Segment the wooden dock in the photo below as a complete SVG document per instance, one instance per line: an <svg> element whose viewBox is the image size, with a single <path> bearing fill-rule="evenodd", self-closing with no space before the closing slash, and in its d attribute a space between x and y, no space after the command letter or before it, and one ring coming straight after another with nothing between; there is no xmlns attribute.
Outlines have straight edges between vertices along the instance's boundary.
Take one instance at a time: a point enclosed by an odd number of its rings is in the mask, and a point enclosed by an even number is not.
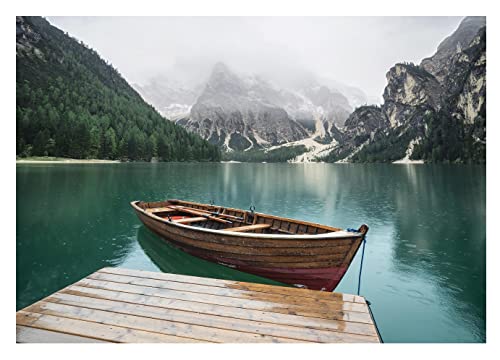
<svg viewBox="0 0 500 360"><path fill-rule="evenodd" d="M381 342L365 299L359 296L259 284L117 268L104 268L79 281L17 312L16 317L17 342L41 343L46 342L111 342L126 343L147 342L188 343L203 342L226 343L284 342L355 343Z"/></svg>

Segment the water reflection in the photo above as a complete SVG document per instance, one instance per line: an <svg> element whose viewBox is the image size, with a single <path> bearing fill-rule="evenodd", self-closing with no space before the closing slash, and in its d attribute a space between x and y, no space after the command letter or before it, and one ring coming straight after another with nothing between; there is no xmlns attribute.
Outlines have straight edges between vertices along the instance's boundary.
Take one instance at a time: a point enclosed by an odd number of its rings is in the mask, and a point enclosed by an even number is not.
<svg viewBox="0 0 500 360"><path fill-rule="evenodd" d="M430 311L427 315L436 316L453 327L455 332L465 332L464 341L485 341L485 321L486 283L485 250L486 236L485 219L486 199L484 167L449 167L445 173L438 167L430 167L426 172L413 168L406 169L410 179L403 188L396 192L396 202L400 214L394 218L396 233L394 252L392 259L397 272L402 276L412 276L416 274L434 287L432 295L416 288L409 289L411 295L429 304L439 301L448 302L445 316Z"/></svg>

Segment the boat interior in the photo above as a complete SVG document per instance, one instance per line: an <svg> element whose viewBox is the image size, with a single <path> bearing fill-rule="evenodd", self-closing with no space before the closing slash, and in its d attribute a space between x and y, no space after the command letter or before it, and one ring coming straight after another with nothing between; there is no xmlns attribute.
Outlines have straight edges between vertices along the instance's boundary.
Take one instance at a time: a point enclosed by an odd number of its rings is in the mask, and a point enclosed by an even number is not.
<svg viewBox="0 0 500 360"><path fill-rule="evenodd" d="M230 232L237 232L271 234L310 235L323 234L343 230L334 227L281 217L266 214L258 213L252 210L244 210L212 205L179 200L169 200L157 202L144 202L140 201L135 204L149 214L151 214L166 220L181 224L208 229L219 230Z"/></svg>

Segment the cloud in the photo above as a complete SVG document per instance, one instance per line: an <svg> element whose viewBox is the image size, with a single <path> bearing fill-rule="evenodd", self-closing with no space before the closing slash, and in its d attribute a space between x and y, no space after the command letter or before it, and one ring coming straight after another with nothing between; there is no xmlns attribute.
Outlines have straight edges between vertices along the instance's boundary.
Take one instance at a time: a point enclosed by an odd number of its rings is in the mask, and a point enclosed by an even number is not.
<svg viewBox="0 0 500 360"><path fill-rule="evenodd" d="M215 62L222 61L240 72L278 74L293 77L296 72L310 71L359 88L370 95L381 96L385 83L385 74L394 63L404 61L419 63L421 59L434 53L439 43L456 29L461 17L48 17L50 22L98 51L101 56L112 63L128 81L142 84L161 74L190 82L201 81Z"/></svg>

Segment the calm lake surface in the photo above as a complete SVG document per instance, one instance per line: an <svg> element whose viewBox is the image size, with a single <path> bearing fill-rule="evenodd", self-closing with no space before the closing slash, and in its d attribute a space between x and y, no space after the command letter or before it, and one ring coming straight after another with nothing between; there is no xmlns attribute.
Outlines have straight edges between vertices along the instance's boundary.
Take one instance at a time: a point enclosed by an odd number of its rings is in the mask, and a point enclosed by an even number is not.
<svg viewBox="0 0 500 360"><path fill-rule="evenodd" d="M342 227L359 227L363 222L369 225L360 294L369 300L384 342L484 342L486 338L486 168L482 166L424 165L289 164L136 164L63 164L17 165L17 254L17 309L22 308L103 267L110 266L267 283L274 282L195 258L169 246L143 227L128 204L132 200L153 200L176 198L243 208L255 205L258 211ZM361 250L336 291L356 294Z"/></svg>

